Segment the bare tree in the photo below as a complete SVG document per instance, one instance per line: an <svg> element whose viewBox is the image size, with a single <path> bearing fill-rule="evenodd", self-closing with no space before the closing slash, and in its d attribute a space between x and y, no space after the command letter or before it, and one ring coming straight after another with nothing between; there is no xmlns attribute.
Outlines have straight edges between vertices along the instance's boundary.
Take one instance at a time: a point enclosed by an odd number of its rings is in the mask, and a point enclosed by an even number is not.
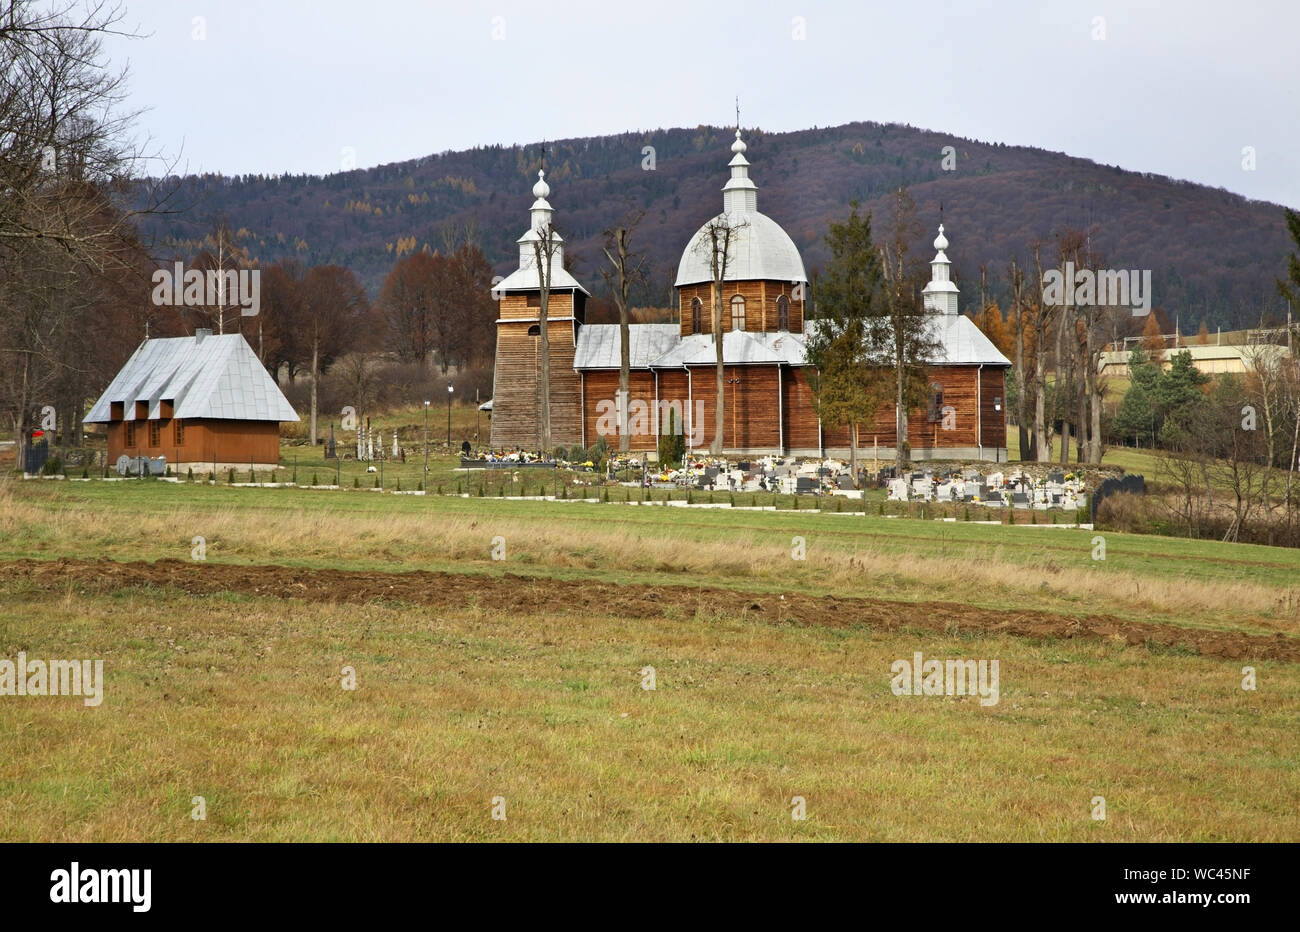
<svg viewBox="0 0 1300 932"><path fill-rule="evenodd" d="M1031 387L1026 377L1025 360L1025 333L1027 322L1027 308L1024 296L1024 275L1014 258L1009 264L1008 277L1012 292L1012 303L1011 310L1015 317L1015 350L1014 369L1017 389L1016 410L1020 457L1022 461L1030 457L1030 443L1026 409Z"/></svg>
<svg viewBox="0 0 1300 932"><path fill-rule="evenodd" d="M731 258L733 245L742 229L748 225L746 221L725 213L716 217L705 226L695 248L704 252L708 257L712 288L712 332L716 350L715 415L715 433L709 451L715 455L721 454L724 446L725 410L724 343L723 334L724 284Z"/></svg>
<svg viewBox="0 0 1300 932"><path fill-rule="evenodd" d="M548 455L552 449L550 358L550 345L548 327L549 306L555 257L561 248L561 240L552 221L547 221L534 230L533 251L538 274L539 294L540 376L538 427L538 440L539 450Z"/></svg>
<svg viewBox="0 0 1300 932"><path fill-rule="evenodd" d="M645 284L646 257L643 253L632 255L630 245L631 235L644 217L644 210L639 209L630 213L621 225L606 230L603 252L610 265L601 272L613 292L614 300L619 313L620 349L619 401L617 407L619 414L619 451L626 452L631 448L627 431L627 423L630 392L630 352L629 301L630 290L635 284Z"/></svg>
<svg viewBox="0 0 1300 932"><path fill-rule="evenodd" d="M367 311L366 295L359 281L351 270L337 265L316 266L308 271L302 285L304 318L301 327L303 338L311 348L310 441L313 446L317 443L317 415L318 385L323 363L327 364L340 351L347 340L360 326Z"/></svg>
<svg viewBox="0 0 1300 932"><path fill-rule="evenodd" d="M904 465L910 461L909 410L920 403L926 388L926 374L929 363L937 354L940 345L931 327L932 321L920 298L920 291L924 278L924 264L913 255L912 247L922 235L913 200L904 188L898 188L891 197L889 234L880 246L885 287L881 311L871 322L868 335L875 355L883 364L894 367L895 434L897 463Z"/></svg>

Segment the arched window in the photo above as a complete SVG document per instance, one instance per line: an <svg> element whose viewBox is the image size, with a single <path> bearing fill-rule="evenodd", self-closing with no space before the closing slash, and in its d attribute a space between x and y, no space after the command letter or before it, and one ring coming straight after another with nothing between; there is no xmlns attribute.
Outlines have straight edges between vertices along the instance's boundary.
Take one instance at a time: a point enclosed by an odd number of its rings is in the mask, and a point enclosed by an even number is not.
<svg viewBox="0 0 1300 932"><path fill-rule="evenodd" d="M789 331L790 327L789 306L789 298L783 294L777 298L777 312L778 316L777 329L780 331Z"/></svg>
<svg viewBox="0 0 1300 932"><path fill-rule="evenodd" d="M700 333L702 330L702 302L700 298L696 297L691 300L691 333Z"/></svg>
<svg viewBox="0 0 1300 932"><path fill-rule="evenodd" d="M535 324L528 327L527 335L531 337L540 337L540 325Z"/></svg>
<svg viewBox="0 0 1300 932"><path fill-rule="evenodd" d="M745 330L745 300L741 295L737 294L732 297L731 302L731 329L741 331Z"/></svg>
<svg viewBox="0 0 1300 932"><path fill-rule="evenodd" d="M940 383L935 382L930 384L930 402L928 414L928 420L932 422L940 420L942 415L943 401L943 389Z"/></svg>

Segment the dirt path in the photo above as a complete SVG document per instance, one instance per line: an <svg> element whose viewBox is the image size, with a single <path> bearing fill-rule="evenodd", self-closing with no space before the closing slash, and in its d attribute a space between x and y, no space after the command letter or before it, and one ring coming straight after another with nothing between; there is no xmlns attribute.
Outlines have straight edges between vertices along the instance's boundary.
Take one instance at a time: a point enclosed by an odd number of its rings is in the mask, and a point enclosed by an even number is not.
<svg viewBox="0 0 1300 932"><path fill-rule="evenodd" d="M637 618L660 617L684 618L700 613L751 617L775 622L838 627L859 623L886 630L911 629L978 632L1036 638L1119 638L1131 645L1181 646L1207 657L1300 662L1300 638L1210 631L1128 621L1105 615L1071 616L1028 610L990 610L949 602L911 603L868 598L844 598L793 593L777 594L681 586L621 585L596 581L540 579L507 574L500 576L466 575L419 571L397 572L306 569L271 565L248 566L163 560L152 563L60 559L56 561L24 560L0 563L0 587L20 583L48 592L97 593L138 586L169 587L194 595L230 591L268 597L324 602L362 603L376 600L455 607L472 604L516 614L562 613L605 614Z"/></svg>

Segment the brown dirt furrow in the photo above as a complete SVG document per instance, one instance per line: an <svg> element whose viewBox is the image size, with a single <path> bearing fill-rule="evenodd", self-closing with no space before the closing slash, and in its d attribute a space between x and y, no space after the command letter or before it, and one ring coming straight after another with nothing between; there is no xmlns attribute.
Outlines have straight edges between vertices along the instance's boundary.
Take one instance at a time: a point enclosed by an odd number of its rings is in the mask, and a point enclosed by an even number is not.
<svg viewBox="0 0 1300 932"><path fill-rule="evenodd" d="M53 561L23 560L0 563L0 587L19 583L49 592L106 592L134 586L169 587L195 596L228 591L273 598L352 603L387 601L458 608L472 604L515 614L565 613L600 614L640 618L742 616L782 623L841 627L859 623L884 630L912 629L1010 635L1031 638L1085 638L1122 640L1128 644L1186 649L1207 657L1300 662L1300 639L1127 621L1108 615L1077 616L1018 609L995 610L948 602L905 602L874 598L820 596L790 592L779 594L687 586L663 586L527 577L510 574L494 576L418 571L396 572L300 568L275 565L238 565L162 560L153 563L62 559Z"/></svg>

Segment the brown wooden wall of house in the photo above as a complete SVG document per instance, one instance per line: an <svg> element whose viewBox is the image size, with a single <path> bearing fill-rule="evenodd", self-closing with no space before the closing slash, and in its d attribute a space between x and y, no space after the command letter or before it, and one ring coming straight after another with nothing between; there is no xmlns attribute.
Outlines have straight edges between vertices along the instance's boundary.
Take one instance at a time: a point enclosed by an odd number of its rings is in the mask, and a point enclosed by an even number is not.
<svg viewBox="0 0 1300 932"><path fill-rule="evenodd" d="M529 335L529 328L537 325L526 320L504 320L498 324L491 436L491 445L497 449L536 449L539 444L541 349L541 335ZM573 367L575 350L575 326L572 320L547 320L550 345L550 392L552 444L577 444L581 442L581 392L580 377Z"/></svg>
<svg viewBox="0 0 1300 932"><path fill-rule="evenodd" d="M908 439L913 451L950 447L1005 446L1005 372L1001 367L940 366L930 369L929 382L942 385L942 405L955 408L952 429L944 430L941 409L932 420L926 407L909 412ZM881 447L894 448L896 440L893 404L882 405L872 425L859 425L859 446L865 449L877 442ZM849 433L846 425L825 424L822 428L826 447L846 447L849 443ZM1003 412L995 411L997 397L1003 398ZM976 413L977 393L981 402L980 418ZM982 430L982 440L977 435L977 426Z"/></svg>
<svg viewBox="0 0 1300 932"><path fill-rule="evenodd" d="M816 412L815 398L808 380L809 371L803 367L782 367L784 381L783 402L785 406L784 418L787 450L794 449L803 450L818 449L820 444L819 422Z"/></svg>
<svg viewBox="0 0 1300 932"><path fill-rule="evenodd" d="M588 370L583 377L585 432L584 442L589 447L597 443L601 436L598 424L600 420L600 406L602 402L615 402L620 373L616 370ZM649 369L630 370L629 409L633 400L639 400L648 405L653 405L655 398L655 376ZM629 438L630 449L636 451L652 450L657 448L657 437L647 434L632 434ZM605 442L611 450L617 450L619 437L616 414L613 419L614 433L605 435ZM608 417L599 427L606 427L609 422Z"/></svg>
<svg viewBox="0 0 1300 932"><path fill-rule="evenodd" d="M248 464L250 460L257 465L275 465L279 463L279 422L193 419L184 420L181 442L178 446L175 439L175 421L169 418L152 421L134 420L135 443L126 445L126 423L121 421L111 422L107 426L108 462L113 463L122 455L156 457L165 456L170 464L189 463ZM158 443L151 443L149 424L159 425Z"/></svg>
<svg viewBox="0 0 1300 932"><path fill-rule="evenodd" d="M536 292L530 293L508 293L501 296L498 302L498 314L501 319L518 320L532 319L535 323L540 313L540 295ZM552 292L548 300L548 319L574 316L574 292ZM579 312L577 316L581 317L582 296L579 295Z"/></svg>
<svg viewBox="0 0 1300 932"><path fill-rule="evenodd" d="M724 366L723 404L724 408L723 447L729 449L776 448L780 445L780 414L777 403L779 388L779 367L775 365ZM691 390L694 412L699 414L700 420L696 427L696 436L701 438L701 445L708 448L715 435L716 399L716 369L708 366L691 366ZM662 378L660 398L666 398ZM730 384L727 380L740 378L739 384ZM687 400L684 390L680 396L684 406ZM686 381L684 372L680 381Z"/></svg>
<svg viewBox="0 0 1300 932"><path fill-rule="evenodd" d="M777 298L784 293L789 299L789 331L801 333L804 325L804 301L793 297L796 285L788 282L760 280L756 281L725 282L723 290L723 332L731 330L731 298L738 293L746 300L745 330L749 332L776 332L778 328ZM712 333L713 297L711 283L684 286L679 289L681 335L685 336L694 333L692 317L691 302L697 297L702 301L700 333Z"/></svg>

